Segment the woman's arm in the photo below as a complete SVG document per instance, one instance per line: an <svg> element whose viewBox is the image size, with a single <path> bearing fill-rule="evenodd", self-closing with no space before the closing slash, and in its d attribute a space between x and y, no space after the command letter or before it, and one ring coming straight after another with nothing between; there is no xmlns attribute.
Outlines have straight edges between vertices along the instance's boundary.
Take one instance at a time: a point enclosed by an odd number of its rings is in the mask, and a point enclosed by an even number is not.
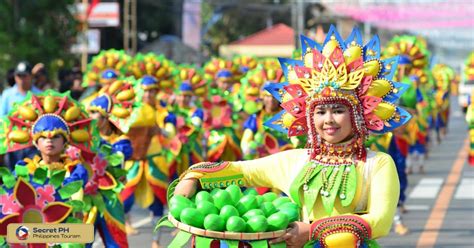
<svg viewBox="0 0 474 248"><path fill-rule="evenodd" d="M179 178L182 180L194 178L199 180L202 187L211 189L216 188L225 187L231 184L237 184L243 186L265 187L274 188L287 192L293 178L291 176L300 169L297 164L303 164L307 159L307 151L303 149L296 149L278 153L258 159L245 161L212 163L205 162L194 165Z"/></svg>
<svg viewBox="0 0 474 248"><path fill-rule="evenodd" d="M392 158L388 155L384 153L378 153L379 158L371 176L371 182L369 200L367 209L368 213L360 216L368 222L373 231L372 238L377 238L385 236L389 233L397 206L400 190L399 180L395 164Z"/></svg>

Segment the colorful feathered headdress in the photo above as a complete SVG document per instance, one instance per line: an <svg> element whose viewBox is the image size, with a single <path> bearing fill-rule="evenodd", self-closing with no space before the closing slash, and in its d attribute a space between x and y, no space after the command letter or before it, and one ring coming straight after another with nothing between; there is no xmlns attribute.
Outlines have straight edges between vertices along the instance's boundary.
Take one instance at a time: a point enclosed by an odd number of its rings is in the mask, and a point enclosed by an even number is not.
<svg viewBox="0 0 474 248"><path fill-rule="evenodd" d="M419 37L406 35L396 36L387 44L387 48L384 52L384 56L391 57L398 56L399 60L399 65L406 65L410 68L425 68L429 64L429 60L430 54L426 47L426 41Z"/></svg>
<svg viewBox="0 0 474 248"><path fill-rule="evenodd" d="M94 99L89 106L88 111L96 111L107 117L109 121L123 133L127 133L132 124L134 123L138 116L139 109L142 105L143 92L140 82L132 77L128 77L123 79L115 81L110 87L103 89L99 92L99 96Z"/></svg>
<svg viewBox="0 0 474 248"><path fill-rule="evenodd" d="M131 61L131 57L122 50L109 49L109 50L101 51L99 54L93 57L91 63L88 64L86 73L84 75L82 87L86 87L100 85L106 85L110 84L114 81L121 76L125 76L127 67L127 64Z"/></svg>
<svg viewBox="0 0 474 248"><path fill-rule="evenodd" d="M398 57L380 60L380 42L378 36L374 36L364 47L359 29L354 28L348 39L344 41L332 25L323 44L319 44L305 36L301 36L302 52L303 50L302 60L297 60L280 58L280 63L288 83L280 84L275 84L271 91L274 97L281 102L283 110L267 122L266 125L283 132L287 132L289 136L309 135L308 144L312 147L318 146L314 121L314 110L317 105L338 103L347 106L351 113L353 129L360 139L365 139L369 131L376 133L382 133L390 131L406 123L410 119L410 114L395 105L407 86L392 80L397 68Z"/></svg>
<svg viewBox="0 0 474 248"><path fill-rule="evenodd" d="M153 77L157 80L157 88L170 92L175 88L175 83L172 76L175 65L172 61L168 59L162 54L158 56L152 53L144 54L138 53L133 59L128 68L129 74L133 75L136 79L140 79L145 76L149 77ZM149 88L145 87L144 89L146 90Z"/></svg>
<svg viewBox="0 0 474 248"><path fill-rule="evenodd" d="M25 100L15 105L8 115L0 120L0 153L10 152L27 148L32 146L40 136L51 137L58 134L63 136L72 145L86 152L92 153L97 149L99 142L99 138L95 123L89 116L81 104L70 97L69 93L59 93L53 90L48 90L40 94L34 95L29 91Z"/></svg>
<svg viewBox="0 0 474 248"><path fill-rule="evenodd" d="M205 79L204 75L204 71L202 69L198 69L194 66L184 64L179 66L179 74L176 75L180 86L178 89L179 93L187 94L191 94L195 95L199 97L205 97L208 92L208 87L209 81Z"/></svg>

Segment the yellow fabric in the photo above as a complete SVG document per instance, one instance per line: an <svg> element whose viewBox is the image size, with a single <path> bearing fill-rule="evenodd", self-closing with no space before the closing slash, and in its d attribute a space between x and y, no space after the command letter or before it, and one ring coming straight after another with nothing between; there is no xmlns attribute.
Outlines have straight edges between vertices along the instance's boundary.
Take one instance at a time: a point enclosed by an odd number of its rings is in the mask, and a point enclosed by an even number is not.
<svg viewBox="0 0 474 248"><path fill-rule="evenodd" d="M85 106L86 106L86 108L90 106L90 104L99 94L98 92L94 92L94 93L87 97L82 100L81 103L82 104Z"/></svg>
<svg viewBox="0 0 474 248"><path fill-rule="evenodd" d="M156 110L151 106L145 103L144 103L138 112L137 118L133 124L132 123L132 127L148 127L157 125L156 121Z"/></svg>
<svg viewBox="0 0 474 248"><path fill-rule="evenodd" d="M399 195L399 182L395 164L390 156L381 152L375 153L371 152L366 163L360 162L357 166L357 188L355 197L351 205L347 207L343 207L338 199L336 200L332 214L328 215L325 211L320 197L318 198L312 212L308 215L303 207L303 215L304 221L308 223L323 218L340 215L355 214L357 205L361 201L362 191L367 192L366 213L360 216L369 223L372 229L372 238L376 238L384 236L389 233L393 218L395 213ZM253 160L234 162L229 163L228 167L223 171L215 173L207 173L189 172L182 177L183 179L190 178L196 178L201 179L228 176L235 176L242 172L243 175L244 185L249 186L275 188L280 190L290 196L290 187L294 179L309 160L308 149L295 149L277 153L269 156ZM368 172L367 180L364 179L364 167L369 164L373 167ZM300 198L303 199L302 189L300 192ZM370 181L370 188L366 188L367 186Z"/></svg>

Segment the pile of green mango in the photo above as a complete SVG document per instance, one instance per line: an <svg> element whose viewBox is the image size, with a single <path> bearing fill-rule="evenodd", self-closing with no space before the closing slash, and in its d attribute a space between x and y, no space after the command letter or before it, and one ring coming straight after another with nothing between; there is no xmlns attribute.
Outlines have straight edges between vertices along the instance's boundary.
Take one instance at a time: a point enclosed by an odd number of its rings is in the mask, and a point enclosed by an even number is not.
<svg viewBox="0 0 474 248"><path fill-rule="evenodd" d="M255 189L247 189L244 193L237 185L231 185L225 189L215 189L210 192L206 191L200 191L191 199L178 195L173 196L169 202L170 214L177 220L188 225L208 230L249 233L264 232L283 230L287 228L289 223L299 220L299 207L287 197L278 197L273 191L259 196Z"/></svg>

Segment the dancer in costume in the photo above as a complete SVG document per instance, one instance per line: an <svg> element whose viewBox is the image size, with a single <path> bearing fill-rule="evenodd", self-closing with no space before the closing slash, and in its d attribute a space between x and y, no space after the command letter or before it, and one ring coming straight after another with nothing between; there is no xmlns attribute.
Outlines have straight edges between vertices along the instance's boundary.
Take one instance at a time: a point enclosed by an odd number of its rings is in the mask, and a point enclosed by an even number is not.
<svg viewBox="0 0 474 248"><path fill-rule="evenodd" d="M469 128L469 132L470 148L468 156L468 162L470 166L474 166L474 90L469 97L468 106L465 118Z"/></svg>
<svg viewBox="0 0 474 248"><path fill-rule="evenodd" d="M179 77L180 85L175 94L176 98L176 102L170 109L170 113L165 119L165 125L170 122L173 126L172 130L167 129L168 137L173 144L173 152L175 155L175 159L170 167L170 173L173 178L177 178L182 173L188 169L190 165L203 161L204 154L203 143L203 126L204 112L199 106L199 102L194 106L192 105L196 90L201 90L207 84L200 73L195 69L184 65L180 70Z"/></svg>
<svg viewBox="0 0 474 248"><path fill-rule="evenodd" d="M132 157L126 162L125 167L127 170L127 183L124 190L121 193L121 198L124 203L127 216L127 234L136 234L137 232L130 224L131 216L128 215L136 201L141 208L148 208L152 213L155 218L162 216L166 202L166 190L169 179L169 170L158 135L160 131L158 125L156 115L156 95L158 92L158 83L156 78L145 74L141 79L137 80L139 86L144 92L143 97L135 100L144 103L139 109L137 117L128 133L130 137L134 151ZM153 238L154 245L158 246L158 239Z"/></svg>
<svg viewBox="0 0 474 248"><path fill-rule="evenodd" d="M385 56L399 56L397 77L397 81L410 85L409 89L405 93L402 97L401 101L407 103L403 106L411 107L411 112L414 117L412 120L417 125L415 129L408 129L416 139L415 143L410 145L407 161L407 165L409 173L413 170L411 169L418 166L420 173L424 173L424 163L427 152L427 135L429 126L428 121L430 113L424 110L428 104L427 95L427 88L421 84L423 83L420 79L428 68L429 52L426 47L426 42L418 37L414 36L403 35L397 36L390 41L385 52Z"/></svg>
<svg viewBox="0 0 474 248"><path fill-rule="evenodd" d="M384 153L376 153L365 149L364 142L369 132L384 133L392 130L406 123L411 115L394 105L405 89L403 84L391 81L395 73L397 58L380 60L380 43L377 36L371 39L367 45L363 46L360 31L355 28L349 38L344 42L333 25L322 45L302 36L303 60L279 59L289 84L280 88L283 110L269 122L271 126L287 132L289 136L300 135L308 135L308 148L289 150L255 160L237 162L203 163L195 165L182 175L174 193L191 197L195 191L197 180L200 180L202 187L207 188L234 183L244 186L260 186L280 189L302 208L302 221L293 223L293 227L283 236L271 241L275 243L283 241L292 246L301 247L308 243L318 247L352 247L368 245L370 248L376 245L374 239L387 235L390 229L398 200L399 188L396 169L392 158Z"/></svg>
<svg viewBox="0 0 474 248"><path fill-rule="evenodd" d="M137 118L139 109L141 105L140 101L143 95L143 91L136 80L132 77L128 77L114 82L110 86L101 90L98 97L93 100L88 108L88 110L93 118L97 120L100 133L101 142L102 146L110 146L110 153L121 156L121 164L132 157L133 149L130 139L126 136L131 126ZM113 192L113 199L106 197L103 198L104 206L96 206L99 211L95 224L101 234L105 233L105 239L111 245L115 245L119 247L127 246L124 207L121 201L116 200L119 196L120 190Z"/></svg>
<svg viewBox="0 0 474 248"><path fill-rule="evenodd" d="M205 136L207 140L207 160L211 161L234 160L238 160L242 158L242 154L240 148L240 141L239 136L242 132L242 125L237 124L237 119L243 122L246 118L239 118L234 111L234 100L238 101L238 95L236 90L240 87L237 80L239 72L235 64L230 61L226 61L221 59L213 59L205 65L205 77L211 79L209 98L203 101L204 117L204 122L203 126L206 131Z"/></svg>
<svg viewBox="0 0 474 248"><path fill-rule="evenodd" d="M277 84L282 83L283 72L280 68L276 70L272 69L267 70L259 66L257 69L250 71L242 81L242 88L244 92L244 105L243 109L251 115L244 123L244 131L241 142L241 147L246 160L267 156L271 154L286 150L294 148L287 135L267 127L263 124L267 121L274 115L281 111L278 100L274 98L270 93L273 88L279 89ZM265 81L265 86L262 85Z"/></svg>
<svg viewBox="0 0 474 248"><path fill-rule="evenodd" d="M67 146L73 146L87 154L95 154L99 141L96 137L98 133L95 123L77 101L73 100L68 93L61 94L52 90L48 90L35 96L29 92L25 100L15 105L7 117L1 119L0 128L1 138L0 153L19 150L34 146L38 149L40 154L31 159L26 158L17 162L14 173L2 168L0 184L0 203L1 209L0 218L0 236L5 237L8 224L30 222L38 223L83 222L75 217L82 217L81 207L77 208L83 199L83 189L90 177L82 159L72 159L64 153ZM33 247L47 247L46 243ZM63 244L68 247L83 245Z"/></svg>
<svg viewBox="0 0 474 248"><path fill-rule="evenodd" d="M435 81L435 96L436 106L438 110L438 115L436 121L436 129L438 133L441 141L446 135L449 117L450 101L449 103L450 93L450 89L452 82L454 79L454 72L451 68L446 65L442 64L436 64L432 69L433 76Z"/></svg>

